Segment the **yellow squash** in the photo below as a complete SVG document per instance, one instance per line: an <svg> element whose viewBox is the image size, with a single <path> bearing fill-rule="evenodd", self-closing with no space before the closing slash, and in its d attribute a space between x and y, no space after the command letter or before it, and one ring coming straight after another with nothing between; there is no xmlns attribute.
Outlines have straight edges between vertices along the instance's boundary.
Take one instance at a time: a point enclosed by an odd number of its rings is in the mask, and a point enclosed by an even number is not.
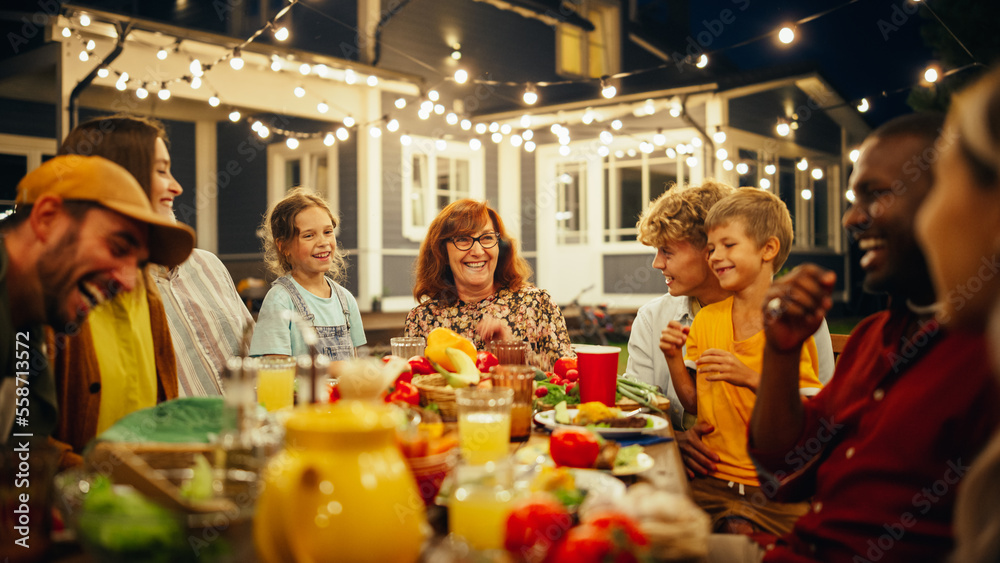
<svg viewBox="0 0 1000 563"><path fill-rule="evenodd" d="M448 356L446 351L449 347L457 349L469 356L475 362L477 353L476 349L471 341L451 330L443 327L439 327L432 330L427 336L426 340L425 357L451 372L459 372L459 367L455 365Z"/></svg>

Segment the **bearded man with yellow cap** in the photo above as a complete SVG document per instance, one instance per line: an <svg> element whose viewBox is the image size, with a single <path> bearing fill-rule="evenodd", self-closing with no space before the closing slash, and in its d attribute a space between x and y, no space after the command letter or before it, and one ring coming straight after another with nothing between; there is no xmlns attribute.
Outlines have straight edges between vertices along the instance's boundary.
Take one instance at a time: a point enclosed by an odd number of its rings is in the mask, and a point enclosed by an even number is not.
<svg viewBox="0 0 1000 563"><path fill-rule="evenodd" d="M101 157L72 155L55 157L24 177L18 185L15 212L0 224L0 409L0 443L50 436L57 419L56 392L44 345L43 325L51 326L56 332L72 334L93 308L121 292L134 289L139 268L148 261L172 268L186 259L194 246L194 231L158 215L135 178L122 167Z"/></svg>

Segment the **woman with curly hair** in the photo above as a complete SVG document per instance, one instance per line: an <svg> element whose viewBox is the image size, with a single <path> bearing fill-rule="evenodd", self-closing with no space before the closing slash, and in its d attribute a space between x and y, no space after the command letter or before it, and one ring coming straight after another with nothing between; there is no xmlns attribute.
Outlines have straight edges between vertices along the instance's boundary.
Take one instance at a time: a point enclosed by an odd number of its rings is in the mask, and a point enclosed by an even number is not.
<svg viewBox="0 0 1000 563"><path fill-rule="evenodd" d="M301 355L309 352L299 331L283 312L293 311L313 325L319 338L319 351L334 361L346 360L356 356L356 348L367 343L356 299L336 281L342 279L345 267L343 256L338 251L334 230L338 223L328 205L319 195L301 187L293 190L272 209L262 224L265 258L270 270L279 276L264 299L250 349L250 355Z"/></svg>
<svg viewBox="0 0 1000 563"><path fill-rule="evenodd" d="M543 369L549 369L559 357L572 355L569 338L561 311L546 291L533 286L526 280L531 274L530 265L520 256L514 240L509 236L498 213L486 203L470 199L464 199L448 204L433 221L421 246L416 266L414 296L419 304L410 311L406 321L406 336L424 336L436 327L448 328L472 340L480 350L490 340L512 339L528 341L534 353L530 361Z"/></svg>

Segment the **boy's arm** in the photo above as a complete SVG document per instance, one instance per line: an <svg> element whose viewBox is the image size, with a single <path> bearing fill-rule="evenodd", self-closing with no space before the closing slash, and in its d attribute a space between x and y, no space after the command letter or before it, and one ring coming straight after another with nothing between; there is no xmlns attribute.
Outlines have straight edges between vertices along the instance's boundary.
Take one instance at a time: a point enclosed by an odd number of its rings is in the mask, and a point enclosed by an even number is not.
<svg viewBox="0 0 1000 563"><path fill-rule="evenodd" d="M685 364L683 352L689 330L676 321L671 321L661 333L659 346L666 360L674 388L685 410L693 414L697 412L697 399L694 381Z"/></svg>
<svg viewBox="0 0 1000 563"><path fill-rule="evenodd" d="M831 294L836 277L834 273L809 264L798 267L786 276L776 281L768 292L765 303L765 330L766 342L763 357L762 375L750 424L750 442L752 447L766 454L776 454L792 449L801 434L804 421L804 413L799 395L799 370L803 343L818 329L826 313L832 305Z"/></svg>

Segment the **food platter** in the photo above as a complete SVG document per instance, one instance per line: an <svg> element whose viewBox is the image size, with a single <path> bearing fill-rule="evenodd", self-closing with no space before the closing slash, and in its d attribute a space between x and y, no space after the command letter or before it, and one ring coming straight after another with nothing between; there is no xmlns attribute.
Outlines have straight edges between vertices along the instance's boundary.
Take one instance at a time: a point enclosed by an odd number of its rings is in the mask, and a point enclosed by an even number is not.
<svg viewBox="0 0 1000 563"><path fill-rule="evenodd" d="M657 416L646 414L638 414L637 417L641 417L652 421L652 426L648 426L643 428L618 428L588 427L603 437L613 439L617 437L658 432L668 428L668 422L664 419ZM561 426L581 428L580 426L571 424L563 424L555 422L555 410L537 412L534 418L535 422L550 430ZM571 420L576 415L578 409L570 409L566 411Z"/></svg>
<svg viewBox="0 0 1000 563"><path fill-rule="evenodd" d="M527 465L537 463L544 465L554 465L548 451L548 444L544 443L528 445L521 448L514 454L514 458L518 463ZM653 458L644 452L638 455L634 463L627 465L614 467L612 470L596 470L606 474L610 474L616 476L627 476L639 474L651 468L655 463Z"/></svg>

